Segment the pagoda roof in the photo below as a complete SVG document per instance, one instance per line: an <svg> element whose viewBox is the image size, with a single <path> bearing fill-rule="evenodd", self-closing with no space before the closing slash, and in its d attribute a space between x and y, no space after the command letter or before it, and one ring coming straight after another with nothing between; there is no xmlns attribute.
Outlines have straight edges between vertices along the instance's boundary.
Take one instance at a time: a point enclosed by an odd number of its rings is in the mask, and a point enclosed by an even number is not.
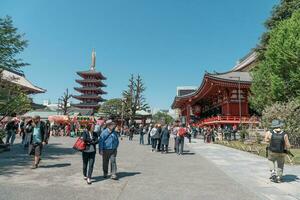
<svg viewBox="0 0 300 200"><path fill-rule="evenodd" d="M94 70L89 70L87 71L81 71L77 72L78 75L84 78L88 75L93 75L91 76L97 77L102 80L106 80L106 77L101 74L103 73L99 72L98 72Z"/></svg>
<svg viewBox="0 0 300 200"><path fill-rule="evenodd" d="M14 84L15 84L19 86L23 89L27 91L28 94L30 94L45 93L46 91L46 90L41 88L34 85L27 79L26 79L25 75L19 72L15 72L10 70L0 70L1 76L2 74L2 79Z"/></svg>
<svg viewBox="0 0 300 200"><path fill-rule="evenodd" d="M206 72L204 76L203 80L201 84L196 91L186 95L180 96L176 96L173 102L172 107L173 108L179 108L184 104L188 102L191 104L195 103L194 102L204 98L210 94L208 93L218 86L228 87L229 88L236 87L240 84L242 88L248 88L250 87L252 82L252 78L249 72L229 71L230 72L220 73L210 73Z"/></svg>
<svg viewBox="0 0 300 200"><path fill-rule="evenodd" d="M80 103L76 104L72 104L70 105L74 107L85 108L87 107L94 108L100 107L100 104L97 104L93 103L95 104L83 103Z"/></svg>
<svg viewBox="0 0 300 200"><path fill-rule="evenodd" d="M76 82L80 84L85 83L95 83L96 86L106 87L106 86L102 81L95 79L88 79L78 80L77 78Z"/></svg>
<svg viewBox="0 0 300 200"><path fill-rule="evenodd" d="M74 89L79 92L88 91L94 91L98 94L106 94L108 93L104 91L100 88L102 87L75 87Z"/></svg>
<svg viewBox="0 0 300 200"><path fill-rule="evenodd" d="M95 95L73 95L73 97L80 100L83 99L93 99L101 101L105 101L104 100L101 96Z"/></svg>

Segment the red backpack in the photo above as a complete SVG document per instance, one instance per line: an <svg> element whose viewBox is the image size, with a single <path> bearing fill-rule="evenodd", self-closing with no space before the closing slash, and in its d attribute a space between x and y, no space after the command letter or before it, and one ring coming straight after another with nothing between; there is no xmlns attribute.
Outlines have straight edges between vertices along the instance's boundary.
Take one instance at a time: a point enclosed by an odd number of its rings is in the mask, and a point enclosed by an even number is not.
<svg viewBox="0 0 300 200"><path fill-rule="evenodd" d="M178 134L179 136L184 137L187 133L187 132L186 128L181 127L180 129L179 127Z"/></svg>

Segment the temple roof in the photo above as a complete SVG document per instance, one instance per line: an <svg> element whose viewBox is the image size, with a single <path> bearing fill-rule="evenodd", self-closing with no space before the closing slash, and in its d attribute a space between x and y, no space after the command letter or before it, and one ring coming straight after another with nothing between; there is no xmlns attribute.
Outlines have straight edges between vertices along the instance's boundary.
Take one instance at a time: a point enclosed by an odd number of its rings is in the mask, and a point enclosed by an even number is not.
<svg viewBox="0 0 300 200"><path fill-rule="evenodd" d="M203 78L203 80L201 84L195 92L186 95L180 96L176 96L173 101L172 108L177 108L182 102L193 101L196 99L202 98L208 94L207 91L209 91L212 85L225 85L225 87L237 87L239 83L244 87L248 88L251 85L252 79L249 72L228 71L230 72L222 73L208 73L206 72Z"/></svg>
<svg viewBox="0 0 300 200"><path fill-rule="evenodd" d="M5 80L20 86L22 88L27 90L29 94L34 93L45 93L46 91L46 90L36 86L32 84L29 80L25 78L25 75L18 72L15 72L7 70L3 70L1 71L2 75L2 78Z"/></svg>
<svg viewBox="0 0 300 200"><path fill-rule="evenodd" d="M249 72L229 71L231 72L221 73L216 73L212 74L210 73L206 73L205 76L210 77L221 80L229 81L234 82L238 82L240 80L242 82L247 82L251 83L252 82L252 78Z"/></svg>
<svg viewBox="0 0 300 200"><path fill-rule="evenodd" d="M257 61L257 57L258 57L256 52L250 52L250 53L245 56L245 57L238 61L238 62L234 67L232 70L233 71L249 71L253 63L255 63Z"/></svg>

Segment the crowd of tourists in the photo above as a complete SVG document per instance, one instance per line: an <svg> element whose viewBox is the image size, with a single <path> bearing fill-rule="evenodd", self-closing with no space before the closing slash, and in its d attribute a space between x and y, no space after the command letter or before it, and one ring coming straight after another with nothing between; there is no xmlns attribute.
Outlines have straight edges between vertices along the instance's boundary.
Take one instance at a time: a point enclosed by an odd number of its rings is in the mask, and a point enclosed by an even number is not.
<svg viewBox="0 0 300 200"><path fill-rule="evenodd" d="M123 135L128 136L129 140L132 141L135 134L139 137L139 145L147 145L151 146L151 151L154 152L169 153L170 145L169 147L170 142L170 138L174 138L174 151L179 155L183 155L184 151L184 139L187 138L191 141L192 131L190 127L186 127L186 124L181 124L178 120L173 124L167 124L163 125L158 123L156 124L143 125L141 124L137 126L133 125L129 128L125 127L123 132L120 134Z"/></svg>
<svg viewBox="0 0 300 200"><path fill-rule="evenodd" d="M97 144L99 153L102 157L103 165L103 177L107 179L109 170L109 162L111 167L111 179L117 180L117 165L116 160L117 154L117 150L119 146L119 137L127 136L131 142L136 134L139 138L139 145L151 145L151 151L165 154L169 153L170 147L170 139L174 138L174 151L179 155L184 155L184 142L187 137L190 143L192 137L196 138L201 134L207 143L214 142L216 138L220 140L227 139L227 140L236 139L237 127L212 128L206 127L201 128L197 127L191 127L177 121L173 124L158 124L122 126L111 120L106 120L103 124L93 123L86 124L79 129L71 125L61 126L60 130L66 129L70 132L69 136L71 136L71 132L80 131L79 138L84 142L84 149L82 149L83 173L84 180L89 184L93 184L91 180L94 166L97 149ZM28 154L34 157L32 169L38 168L41 161L41 157L44 146L48 144L50 136L56 136L55 129L49 121L42 121L38 115L31 118L23 118L19 119L15 117L6 123L1 125L6 134L5 146L6 145L12 148L17 134L22 138L22 144L24 148L28 150ZM270 131L265 136L265 141L269 144L267 149L271 175L270 179L275 182L281 182L286 155L290 147L288 136L282 128L284 123L279 120L274 120Z"/></svg>

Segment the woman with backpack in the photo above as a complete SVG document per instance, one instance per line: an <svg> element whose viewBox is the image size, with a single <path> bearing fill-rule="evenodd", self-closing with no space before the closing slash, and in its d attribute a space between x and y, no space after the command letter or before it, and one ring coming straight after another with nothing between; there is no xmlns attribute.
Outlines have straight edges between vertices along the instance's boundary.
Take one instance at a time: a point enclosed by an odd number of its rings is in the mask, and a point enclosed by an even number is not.
<svg viewBox="0 0 300 200"><path fill-rule="evenodd" d="M176 152L179 155L183 155L184 143L184 138L186 135L188 131L185 125L186 124L182 124L182 125L178 130L177 136L177 140L176 145L177 143Z"/></svg>

